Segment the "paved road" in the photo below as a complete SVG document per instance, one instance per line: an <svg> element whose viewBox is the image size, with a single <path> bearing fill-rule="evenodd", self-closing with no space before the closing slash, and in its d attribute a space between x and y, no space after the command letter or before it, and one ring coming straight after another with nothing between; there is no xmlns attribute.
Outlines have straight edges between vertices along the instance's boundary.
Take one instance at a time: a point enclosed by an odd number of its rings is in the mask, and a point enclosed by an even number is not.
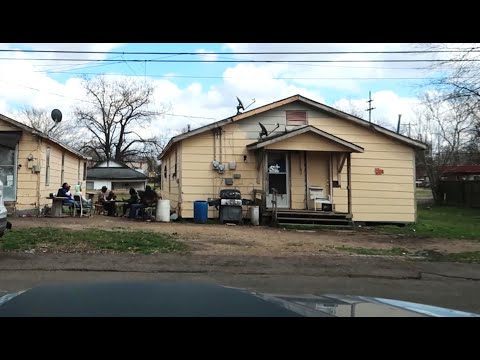
<svg viewBox="0 0 480 360"><path fill-rule="evenodd" d="M286 258L268 257L149 255L59 254L26 254L0 253L0 294L25 288L44 283L71 281L103 281L148 279L179 281L201 281L246 288L258 291L291 294L318 294L333 293L384 297L424 303L480 313L480 265L440 263L428 263L387 258L334 256L290 257Z"/></svg>

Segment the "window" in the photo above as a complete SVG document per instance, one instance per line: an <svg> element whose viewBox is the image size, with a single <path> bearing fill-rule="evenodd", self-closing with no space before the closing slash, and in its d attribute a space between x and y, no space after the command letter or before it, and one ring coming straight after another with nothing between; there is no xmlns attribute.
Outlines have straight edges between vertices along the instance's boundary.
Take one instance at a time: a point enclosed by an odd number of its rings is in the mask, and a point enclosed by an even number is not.
<svg viewBox="0 0 480 360"><path fill-rule="evenodd" d="M46 151L46 164L45 185L48 186L49 186L50 174L50 148L47 148Z"/></svg>
<svg viewBox="0 0 480 360"><path fill-rule="evenodd" d="M81 182L80 173L80 159L78 159L77 170L77 183L80 183Z"/></svg>
<svg viewBox="0 0 480 360"><path fill-rule="evenodd" d="M296 126L301 125L306 125L307 123L307 116L306 111L286 111L286 125Z"/></svg>
<svg viewBox="0 0 480 360"><path fill-rule="evenodd" d="M85 182L87 175L87 164L85 161L83 164L83 179Z"/></svg>
<svg viewBox="0 0 480 360"><path fill-rule="evenodd" d="M65 153L62 153L61 170L61 179L60 183L63 184L64 182L64 169L65 157Z"/></svg>

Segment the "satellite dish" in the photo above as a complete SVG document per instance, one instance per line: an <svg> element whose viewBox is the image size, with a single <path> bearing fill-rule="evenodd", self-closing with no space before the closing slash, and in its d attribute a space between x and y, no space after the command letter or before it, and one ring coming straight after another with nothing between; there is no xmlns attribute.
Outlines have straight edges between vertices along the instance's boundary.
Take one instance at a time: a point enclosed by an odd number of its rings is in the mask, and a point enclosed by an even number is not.
<svg viewBox="0 0 480 360"><path fill-rule="evenodd" d="M261 128L261 132L259 134L261 139L263 136L267 136L268 134L268 133L264 125L259 122L259 124Z"/></svg>
<svg viewBox="0 0 480 360"><path fill-rule="evenodd" d="M240 112L240 109L245 110L244 106L240 99L237 97L236 97L238 102L237 109L237 116Z"/></svg>
<svg viewBox="0 0 480 360"><path fill-rule="evenodd" d="M51 111L51 116L54 122L58 124L62 119L62 114L60 110L56 109L55 109Z"/></svg>

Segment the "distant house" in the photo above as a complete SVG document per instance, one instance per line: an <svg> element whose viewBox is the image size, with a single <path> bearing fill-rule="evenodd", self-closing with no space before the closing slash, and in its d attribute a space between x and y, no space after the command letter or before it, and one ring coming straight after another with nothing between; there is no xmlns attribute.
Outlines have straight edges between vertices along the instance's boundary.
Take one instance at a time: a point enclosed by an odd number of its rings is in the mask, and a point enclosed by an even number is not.
<svg viewBox="0 0 480 360"><path fill-rule="evenodd" d="M441 169L441 180L458 181L465 181L480 180L480 165L450 165L448 166L443 166Z"/></svg>
<svg viewBox="0 0 480 360"><path fill-rule="evenodd" d="M139 158L140 159L136 159L129 161L122 162L130 168L138 171L148 176L148 171L149 167L147 159L143 159ZM103 161L89 160L88 163L88 168L92 168L96 166L98 164L102 162Z"/></svg>
<svg viewBox="0 0 480 360"><path fill-rule="evenodd" d="M333 214L341 214L360 222L392 222L407 223L416 221L415 180L415 151L428 148L425 144L364 120L299 95L295 95L224 119L172 138L160 155L162 183L161 194L183 218L192 218L194 214L194 201L219 198L220 189L236 189L241 191L242 197L256 200L256 194L262 194L262 206L267 214L276 206L283 214L316 211L316 202L311 200L317 196L328 198L333 205ZM208 212L210 218L218 218L218 210L211 206Z"/></svg>
<svg viewBox="0 0 480 360"><path fill-rule="evenodd" d="M79 184L85 189L87 165L87 157L73 149L41 132L8 117L0 114L0 179L4 185L4 200L10 211L19 214L38 214L45 205L51 205L51 200L47 199L50 193L56 193L64 181L72 185Z"/></svg>
<svg viewBox="0 0 480 360"><path fill-rule="evenodd" d="M144 190L148 180L147 175L131 168L124 163L112 160L106 160L98 163L94 166L88 169L86 188L88 190L100 190L104 185L110 190L126 190L133 188L137 190Z"/></svg>

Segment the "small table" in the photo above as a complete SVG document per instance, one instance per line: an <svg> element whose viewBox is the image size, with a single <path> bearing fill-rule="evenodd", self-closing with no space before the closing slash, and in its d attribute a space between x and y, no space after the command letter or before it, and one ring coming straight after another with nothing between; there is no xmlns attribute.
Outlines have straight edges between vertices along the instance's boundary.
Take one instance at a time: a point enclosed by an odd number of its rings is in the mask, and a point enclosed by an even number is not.
<svg viewBox="0 0 480 360"><path fill-rule="evenodd" d="M52 200L52 205L50 217L63 217L62 211L63 209L63 201L66 199L68 199L68 197L57 197L59 196L51 198L49 197L46 198Z"/></svg>

